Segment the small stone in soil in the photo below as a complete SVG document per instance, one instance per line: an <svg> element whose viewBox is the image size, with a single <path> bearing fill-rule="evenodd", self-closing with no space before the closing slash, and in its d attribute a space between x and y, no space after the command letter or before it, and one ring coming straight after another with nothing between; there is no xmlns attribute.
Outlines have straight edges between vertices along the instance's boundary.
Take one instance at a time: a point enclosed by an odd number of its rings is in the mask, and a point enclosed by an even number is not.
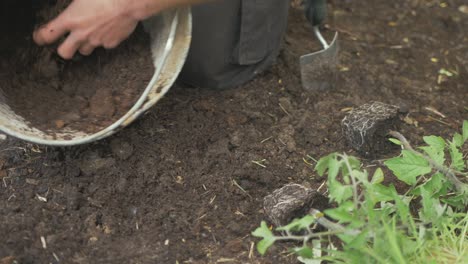
<svg viewBox="0 0 468 264"><path fill-rule="evenodd" d="M243 244L241 239L235 239L227 242L225 247L232 253L237 253L242 251L243 249Z"/></svg>
<svg viewBox="0 0 468 264"><path fill-rule="evenodd" d="M312 208L322 210L326 208L328 203L328 199L316 191L298 184L288 184L277 190L264 198L264 209L265 213L271 222L272 222L277 226L284 226L291 222L293 219L305 216Z"/></svg>
<svg viewBox="0 0 468 264"><path fill-rule="evenodd" d="M61 129L65 126L65 122L62 120L56 120L55 123L55 125L57 129Z"/></svg>
<svg viewBox="0 0 468 264"><path fill-rule="evenodd" d="M133 154L134 150L134 148L129 142L123 141L119 139L114 139L116 140L112 140L110 146L113 154L122 160L126 160Z"/></svg>
<svg viewBox="0 0 468 264"><path fill-rule="evenodd" d="M400 107L379 102L372 102L361 106L352 110L342 121L342 127L344 135L349 145L363 156L368 157L374 157L391 149L394 146L387 140L388 132L397 128L399 121L399 108Z"/></svg>
<svg viewBox="0 0 468 264"><path fill-rule="evenodd" d="M99 89L91 99L90 102L90 112L95 116L113 116L115 112L115 106L113 102L112 90L103 89Z"/></svg>
<svg viewBox="0 0 468 264"><path fill-rule="evenodd" d="M112 158L101 158L97 157L96 159L91 159L83 160L80 165L80 169L83 173L85 175L91 175L97 171L109 168L115 165L115 160Z"/></svg>

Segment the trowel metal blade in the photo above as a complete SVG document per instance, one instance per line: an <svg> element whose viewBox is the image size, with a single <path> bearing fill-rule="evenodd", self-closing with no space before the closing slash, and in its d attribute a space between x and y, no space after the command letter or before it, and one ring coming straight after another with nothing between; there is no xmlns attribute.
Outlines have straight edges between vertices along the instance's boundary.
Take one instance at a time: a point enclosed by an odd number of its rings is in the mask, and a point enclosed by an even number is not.
<svg viewBox="0 0 468 264"><path fill-rule="evenodd" d="M335 33L333 40L330 44L329 47L320 51L304 55L300 57L301 77L302 85L307 90L317 90L319 91L331 89L334 85L336 81L336 75L338 63L338 53L339 49L338 40L338 33Z"/></svg>

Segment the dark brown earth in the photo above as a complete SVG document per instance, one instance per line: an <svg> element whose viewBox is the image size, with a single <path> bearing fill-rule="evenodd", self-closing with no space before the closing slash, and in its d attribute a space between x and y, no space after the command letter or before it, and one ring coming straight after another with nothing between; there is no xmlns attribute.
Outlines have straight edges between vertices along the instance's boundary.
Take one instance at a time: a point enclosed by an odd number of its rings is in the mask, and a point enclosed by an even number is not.
<svg viewBox="0 0 468 264"><path fill-rule="evenodd" d="M142 28L138 28L135 34L118 48L110 51L99 49L90 57L76 55L72 61L63 61L56 52L57 45L42 47L35 45L31 37L33 29L55 17L69 4L70 0L46 1L41 5L33 6L31 1L23 1L21 5L11 0L1 4L7 8L2 8L0 18L2 34L8 37L8 41L0 46L0 87L3 92L4 100L16 113L24 118L29 124L53 135L57 131L72 129L89 133L96 132L111 124L124 115L136 101L149 82L154 72L149 43L149 38Z"/></svg>
<svg viewBox="0 0 468 264"><path fill-rule="evenodd" d="M348 1L332 1L333 15L326 34L329 38L334 30L340 31L341 59L338 81L334 90L323 92L304 91L299 82L298 56L319 49L319 43L313 39L300 11L292 9L286 44L278 62L272 69L248 84L233 90L219 91L175 87L154 109L132 125L111 138L94 144L70 148L49 148L19 142L9 138L2 144L2 168L0 175L0 263L86 263L294 263L294 259L285 249L285 245L277 245L265 258L250 252L252 243L256 241L250 234L265 217L262 207L264 196L287 183L296 182L317 188L325 181L314 173L307 155L316 158L335 151L354 153L346 144L341 132L340 122L350 108L372 101L395 104L409 111L400 131L414 144L421 143L421 136L434 134L448 136L459 130L463 119L468 119L468 32L468 15L457 9L466 1L399 0L395 1ZM441 68L457 72L453 77L438 77ZM383 160L365 160L370 171ZM428 109L437 109L443 117Z"/></svg>

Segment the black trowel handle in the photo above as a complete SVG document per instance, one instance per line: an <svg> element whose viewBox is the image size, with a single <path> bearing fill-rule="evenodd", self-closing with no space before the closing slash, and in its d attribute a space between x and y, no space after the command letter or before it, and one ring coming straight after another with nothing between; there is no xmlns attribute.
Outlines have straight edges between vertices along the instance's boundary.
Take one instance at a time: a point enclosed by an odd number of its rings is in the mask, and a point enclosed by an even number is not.
<svg viewBox="0 0 468 264"><path fill-rule="evenodd" d="M318 26L323 23L323 22L327 16L327 1L325 0L306 0L304 1L305 9L305 14L308 20L312 25L313 26Z"/></svg>

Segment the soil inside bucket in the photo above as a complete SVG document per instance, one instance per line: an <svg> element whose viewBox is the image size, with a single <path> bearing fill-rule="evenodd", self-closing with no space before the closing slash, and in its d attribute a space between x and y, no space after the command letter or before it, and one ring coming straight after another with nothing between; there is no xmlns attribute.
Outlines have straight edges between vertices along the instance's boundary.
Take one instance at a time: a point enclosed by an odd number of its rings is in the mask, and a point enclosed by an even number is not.
<svg viewBox="0 0 468 264"><path fill-rule="evenodd" d="M95 133L121 118L135 103L153 76L154 68L149 43L149 37L140 26L131 37L114 50L97 49L89 58L78 54L70 61L62 60L56 52L58 44L39 48L32 40L32 33L34 29L57 16L71 1L67 0L43 1L17 1L9 0L1 2L0 33L3 37L0 46L0 88L2 92L0 100L7 105L18 115L24 118L28 124L51 135L61 131L82 131L88 133Z"/></svg>

